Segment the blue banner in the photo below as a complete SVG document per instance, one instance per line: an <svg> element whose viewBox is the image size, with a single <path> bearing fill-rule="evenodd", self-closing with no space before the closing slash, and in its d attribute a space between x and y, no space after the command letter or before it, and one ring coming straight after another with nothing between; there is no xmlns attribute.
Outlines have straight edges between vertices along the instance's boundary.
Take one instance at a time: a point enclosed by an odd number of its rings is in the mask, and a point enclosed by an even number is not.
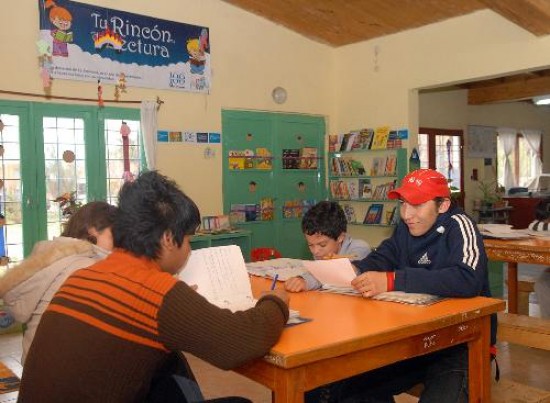
<svg viewBox="0 0 550 403"><path fill-rule="evenodd" d="M51 55L51 74L52 78L89 81L140 87L181 90L199 92L209 92L211 79L209 29L204 27L169 21L67 0L38 0L40 11L40 38L38 46L44 54Z"/></svg>

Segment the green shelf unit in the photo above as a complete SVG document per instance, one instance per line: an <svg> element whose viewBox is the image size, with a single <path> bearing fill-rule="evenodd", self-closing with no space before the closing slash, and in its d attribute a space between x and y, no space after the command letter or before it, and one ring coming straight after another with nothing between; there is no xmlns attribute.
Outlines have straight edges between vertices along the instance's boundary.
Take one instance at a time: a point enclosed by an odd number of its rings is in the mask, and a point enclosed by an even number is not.
<svg viewBox="0 0 550 403"><path fill-rule="evenodd" d="M193 250L210 247L231 245L235 245L239 246L246 261L250 261L251 251L251 231L243 230L239 230L239 231L215 234L197 234L191 237L190 243Z"/></svg>
<svg viewBox="0 0 550 403"><path fill-rule="evenodd" d="M391 209L398 208L398 203L394 200L390 200L386 198L369 197L365 198L360 195L356 198L338 197L334 197L330 189L331 181L341 181L345 183L345 188L349 190L349 183L359 180L365 180L369 181L374 195L376 187L395 180L398 187L403 178L408 172L408 160L406 148L389 148L391 149L348 151L333 152L329 153L329 167L331 168L329 176L329 198L340 203L342 205L348 216L355 216L356 221L349 221L349 225L371 227L378 227L383 228L392 227L394 224L388 224L386 214ZM365 174L336 174L332 168L332 164L333 158L353 159L361 162L365 170ZM378 174L372 174L370 169L373 169L374 159L377 158L381 161L391 155L395 155L395 174L389 174L382 173ZM369 208L373 204L382 204L383 206L380 223L370 224L363 223L364 218ZM393 214L400 214L397 210Z"/></svg>
<svg viewBox="0 0 550 403"><path fill-rule="evenodd" d="M307 208L303 201L318 201L326 199L325 148L325 119L320 116L249 111L222 110L223 154L223 205L225 214L230 214L233 205L259 205L263 199L271 199L273 203L272 220L240 222L236 226L252 232L252 249L259 247L274 247L286 257L299 258L312 258L302 233L300 213ZM255 155L258 148L267 149L271 155L271 169L230 169L230 153L251 150ZM284 169L293 163L300 165L306 162L317 167L313 169ZM295 217L289 218L283 214L283 210L289 214L293 212L297 213ZM301 155L289 154L288 150L300 150ZM261 214L261 209L255 215ZM233 161L240 162L233 157Z"/></svg>

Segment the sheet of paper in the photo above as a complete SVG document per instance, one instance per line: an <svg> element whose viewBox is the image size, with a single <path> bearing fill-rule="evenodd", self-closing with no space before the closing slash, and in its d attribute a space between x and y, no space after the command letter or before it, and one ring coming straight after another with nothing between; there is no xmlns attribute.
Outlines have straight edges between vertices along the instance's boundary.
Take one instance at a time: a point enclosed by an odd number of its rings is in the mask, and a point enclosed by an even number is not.
<svg viewBox="0 0 550 403"><path fill-rule="evenodd" d="M251 287L242 253L239 247L235 245L230 245L193 250L185 267L179 275L180 279L190 285L197 285L197 292L202 295L215 305L233 310L246 309L254 305Z"/></svg>
<svg viewBox="0 0 550 403"><path fill-rule="evenodd" d="M234 312L250 309L256 305L257 301L253 297L251 286L242 252L237 245L227 245L193 250L185 267L179 274L179 278L189 285L197 285L197 292L203 296L210 302L219 307L229 309ZM290 319L299 316L299 311L290 309Z"/></svg>
<svg viewBox="0 0 550 403"><path fill-rule="evenodd" d="M357 275L349 259L347 258L341 258L337 259L322 260L308 261L303 261L304 266L321 284L340 287L350 287L350 283Z"/></svg>

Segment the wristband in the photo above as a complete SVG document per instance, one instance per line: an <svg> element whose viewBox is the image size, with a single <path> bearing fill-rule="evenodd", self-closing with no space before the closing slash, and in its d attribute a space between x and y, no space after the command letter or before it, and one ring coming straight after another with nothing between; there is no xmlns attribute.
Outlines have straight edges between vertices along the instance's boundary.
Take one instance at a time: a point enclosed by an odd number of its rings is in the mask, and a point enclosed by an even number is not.
<svg viewBox="0 0 550 403"><path fill-rule="evenodd" d="M394 289L395 276L395 272L386 272L387 280L387 291L393 291Z"/></svg>

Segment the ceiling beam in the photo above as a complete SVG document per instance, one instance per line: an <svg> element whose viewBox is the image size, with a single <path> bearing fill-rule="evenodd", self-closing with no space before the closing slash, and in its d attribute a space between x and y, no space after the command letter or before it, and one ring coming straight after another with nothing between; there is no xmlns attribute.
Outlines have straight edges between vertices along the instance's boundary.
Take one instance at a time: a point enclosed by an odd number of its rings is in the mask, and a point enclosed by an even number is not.
<svg viewBox="0 0 550 403"><path fill-rule="evenodd" d="M546 0L479 0L488 7L495 12L519 26L537 36L542 36L550 34L550 2Z"/></svg>
<svg viewBox="0 0 550 403"><path fill-rule="evenodd" d="M550 94L550 76L537 77L521 80L505 82L498 84L493 84L486 87L469 89L468 94L468 105L478 105L497 102L514 101L528 99L537 96Z"/></svg>

